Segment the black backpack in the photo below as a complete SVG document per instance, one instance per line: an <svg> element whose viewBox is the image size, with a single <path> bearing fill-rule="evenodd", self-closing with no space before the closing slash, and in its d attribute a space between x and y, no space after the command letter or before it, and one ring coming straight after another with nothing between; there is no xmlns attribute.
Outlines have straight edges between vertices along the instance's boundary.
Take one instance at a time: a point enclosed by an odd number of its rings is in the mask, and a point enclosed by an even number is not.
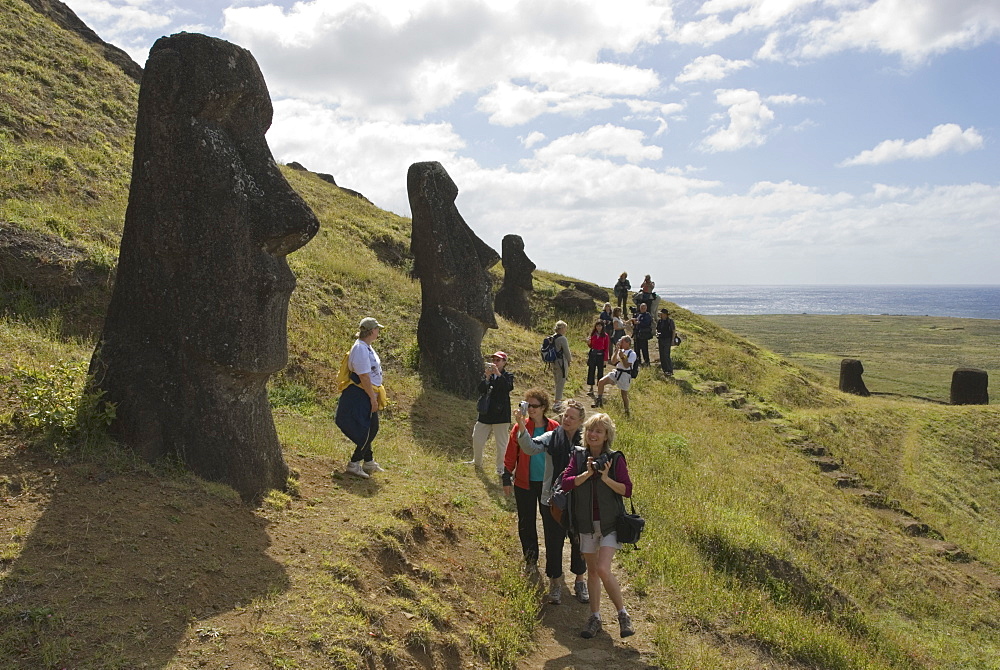
<svg viewBox="0 0 1000 670"><path fill-rule="evenodd" d="M558 336L556 333L543 339L540 349L540 353L541 357L544 362L552 362L561 358L562 358L562 353L555 347L555 341Z"/></svg>

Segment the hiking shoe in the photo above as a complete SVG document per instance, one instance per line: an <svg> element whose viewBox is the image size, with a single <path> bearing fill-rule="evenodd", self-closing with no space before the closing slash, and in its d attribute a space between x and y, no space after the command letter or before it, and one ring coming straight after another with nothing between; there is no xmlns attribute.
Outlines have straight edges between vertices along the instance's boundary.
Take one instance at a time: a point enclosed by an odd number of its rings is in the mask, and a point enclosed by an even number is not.
<svg viewBox="0 0 1000 670"><path fill-rule="evenodd" d="M588 620L585 628L580 634L580 636L586 639L594 638L602 629L602 623L598 614L591 614Z"/></svg>
<svg viewBox="0 0 1000 670"><path fill-rule="evenodd" d="M591 407L594 408L599 408L603 407L603 398L602 396L598 396L592 404Z"/></svg>
<svg viewBox="0 0 1000 670"><path fill-rule="evenodd" d="M376 462L377 461L371 460L373 461L368 461L363 464L362 468L364 472L371 474L378 472L385 472L385 469Z"/></svg>
<svg viewBox="0 0 1000 670"><path fill-rule="evenodd" d="M362 467L361 462L350 462L346 468L346 473L359 477L363 479L367 479L371 477Z"/></svg>
<svg viewBox="0 0 1000 670"><path fill-rule="evenodd" d="M635 632L629 614L624 611L618 612L618 618L620 629L620 637L623 638L633 635Z"/></svg>
<svg viewBox="0 0 1000 670"><path fill-rule="evenodd" d="M554 578L550 580L550 590L548 596L548 601L550 604L557 605L561 604L562 586L562 578Z"/></svg>
<svg viewBox="0 0 1000 670"><path fill-rule="evenodd" d="M574 593L577 600L581 603L589 603L589 590L586 581L576 581L574 584Z"/></svg>

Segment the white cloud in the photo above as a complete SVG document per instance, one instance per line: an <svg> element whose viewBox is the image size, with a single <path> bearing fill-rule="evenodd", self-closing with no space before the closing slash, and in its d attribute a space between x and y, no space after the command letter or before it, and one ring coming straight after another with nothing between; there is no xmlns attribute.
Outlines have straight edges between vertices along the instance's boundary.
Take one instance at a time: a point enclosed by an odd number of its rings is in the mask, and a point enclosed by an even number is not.
<svg viewBox="0 0 1000 670"><path fill-rule="evenodd" d="M778 37L769 40L766 53L758 53L760 57L818 58L845 50L876 51L900 56L906 62L914 64L950 50L971 48L1000 37L1000 5L994 0L877 0L859 6L852 3L821 3L835 10L833 17L816 17L801 25L790 26L784 37L792 45L783 50L778 47Z"/></svg>
<svg viewBox="0 0 1000 670"><path fill-rule="evenodd" d="M863 151L855 156L843 161L839 166L876 165L906 159L925 159L949 152L963 153L982 148L984 143L983 138L975 128L971 127L963 131L958 124L942 124L935 127L928 136L907 142L901 139L883 141L872 149Z"/></svg>
<svg viewBox="0 0 1000 670"><path fill-rule="evenodd" d="M509 111L508 95L513 89L524 89L543 100L530 102L524 90L519 91L513 107L562 111L593 107L597 98L616 95L643 95L660 85L655 71L606 61L603 52L631 53L638 45L656 43L671 19L670 7L654 0L624 0L611 6L579 0L569 0L542 6L528 0L513 2L453 0L419 0L390 6L378 0L335 3L314 0L297 3L287 10L272 5L226 9L224 35L254 52L274 93L334 104L351 113L394 119L418 117L451 104L459 95L502 84L509 89L494 88L484 103L500 123L513 124L526 117L524 112Z"/></svg>
<svg viewBox="0 0 1000 670"><path fill-rule="evenodd" d="M538 131L534 131L529 133L527 137L523 138L522 145L526 148L530 148L536 144L542 141L546 138L545 134Z"/></svg>
<svg viewBox="0 0 1000 670"><path fill-rule="evenodd" d="M804 104L811 104L815 102L815 100L795 94L782 94L780 95L772 95L767 97L766 101L773 104L783 105Z"/></svg>
<svg viewBox="0 0 1000 670"><path fill-rule="evenodd" d="M528 86L520 86L505 82L501 82L477 101L476 109L488 115L489 122L496 125L511 126L523 124L543 114L558 114L579 115L586 112L610 108L615 104L613 99L595 95L573 95L558 91L538 90Z"/></svg>
<svg viewBox="0 0 1000 670"><path fill-rule="evenodd" d="M675 82L680 83L695 81L716 81L724 78L731 73L753 65L750 60L730 60L716 54L701 56L686 65L680 74L675 78Z"/></svg>
<svg viewBox="0 0 1000 670"><path fill-rule="evenodd" d="M600 126L594 126L582 133L568 135L558 138L535 152L535 159L547 163L551 163L565 156L589 156L620 157L631 163L636 163L648 160L656 160L662 157L663 151L661 147L643 144L644 136L642 131L607 124Z"/></svg>
<svg viewBox="0 0 1000 670"><path fill-rule="evenodd" d="M267 140L278 162L298 161L313 171L332 173L339 185L359 191L378 205L402 214L409 213L405 182L407 170L412 163L420 161L440 161L450 170L468 160L458 156L465 144L448 123L408 123L384 121L361 121L343 116L318 104L292 100L274 102L274 120L267 134Z"/></svg>
<svg viewBox="0 0 1000 670"><path fill-rule="evenodd" d="M702 148L709 152L731 151L747 147L760 146L765 142L767 129L774 120L774 114L761 98L758 92L745 89L716 90L716 100L718 104L729 107L726 113L729 122L726 127L716 130L703 140Z"/></svg>

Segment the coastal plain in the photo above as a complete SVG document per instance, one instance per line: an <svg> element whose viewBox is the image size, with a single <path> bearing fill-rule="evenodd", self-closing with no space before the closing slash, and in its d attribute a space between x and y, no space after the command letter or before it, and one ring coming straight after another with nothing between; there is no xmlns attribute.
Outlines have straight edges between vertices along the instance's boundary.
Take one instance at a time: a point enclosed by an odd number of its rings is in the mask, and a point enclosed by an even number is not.
<svg viewBox="0 0 1000 670"><path fill-rule="evenodd" d="M986 370L991 380L1000 379L1000 320L924 316L775 314L771 315L712 315L710 320L775 352L792 362L825 375L836 385L842 358L856 358L863 362L865 383L871 392L917 397L943 402L949 402L951 377L957 367L971 367Z"/></svg>

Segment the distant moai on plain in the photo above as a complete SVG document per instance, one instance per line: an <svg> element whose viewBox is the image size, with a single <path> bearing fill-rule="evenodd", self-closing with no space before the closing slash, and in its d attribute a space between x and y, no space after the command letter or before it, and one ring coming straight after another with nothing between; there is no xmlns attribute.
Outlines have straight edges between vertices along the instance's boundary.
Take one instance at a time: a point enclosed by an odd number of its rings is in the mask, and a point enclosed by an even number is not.
<svg viewBox="0 0 1000 670"><path fill-rule="evenodd" d="M863 380L864 367L861 361L856 359L842 359L840 370L839 385L839 389L844 392L866 397L871 395Z"/></svg>
<svg viewBox="0 0 1000 670"><path fill-rule="evenodd" d="M417 330L421 370L427 373L439 387L464 397L471 397L482 377L483 361L481 346L486 329L497 327L493 306L492 280L488 270L500 260L500 256L476 235L463 219L455 204L459 189L439 162L420 162L410 165L407 176L407 188L412 217L411 250L414 257L414 276L420 279L422 304Z"/></svg>
<svg viewBox="0 0 1000 670"><path fill-rule="evenodd" d="M973 368L959 368L953 371L950 395L950 402L954 405L989 405L988 384L988 374L985 370Z"/></svg>
<svg viewBox="0 0 1000 670"><path fill-rule="evenodd" d="M509 234L502 239L502 261L504 269L504 281L494 300L495 309L498 314L527 328L531 326L531 312L528 294L533 291L533 279L532 274L537 266L525 255L523 239L519 235Z"/></svg>
<svg viewBox="0 0 1000 670"><path fill-rule="evenodd" d="M116 280L103 331L89 367L97 389L118 408L110 431L119 441L149 461L174 455L202 477L232 485L246 502L258 502L269 489L284 489L288 477L266 392L267 378L287 364L286 322L289 299L296 282L284 256L309 242L320 226L312 211L281 175L264 138L272 119L272 106L263 77L251 52L227 42L198 34L182 33L158 39L151 49L140 88L132 178Z"/></svg>

